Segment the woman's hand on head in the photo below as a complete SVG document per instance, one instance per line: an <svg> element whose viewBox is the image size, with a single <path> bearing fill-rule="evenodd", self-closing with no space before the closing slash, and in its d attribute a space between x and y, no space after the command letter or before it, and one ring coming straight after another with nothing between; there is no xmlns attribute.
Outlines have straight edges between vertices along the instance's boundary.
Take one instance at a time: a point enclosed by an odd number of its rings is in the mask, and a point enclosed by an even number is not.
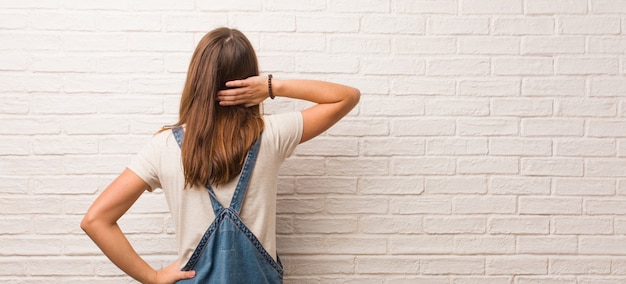
<svg viewBox="0 0 626 284"><path fill-rule="evenodd" d="M265 76L253 76L242 80L236 80L227 82L226 85L229 89L219 91L217 98L221 106L229 106L242 105L249 107L257 105L264 101L269 96L268 85L268 78Z"/></svg>

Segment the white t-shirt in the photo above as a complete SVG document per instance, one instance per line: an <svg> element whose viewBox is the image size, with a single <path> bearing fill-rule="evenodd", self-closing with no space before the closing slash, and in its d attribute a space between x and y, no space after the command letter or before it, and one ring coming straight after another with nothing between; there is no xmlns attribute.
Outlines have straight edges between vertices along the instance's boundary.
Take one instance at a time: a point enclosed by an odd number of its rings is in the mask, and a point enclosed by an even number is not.
<svg viewBox="0 0 626 284"><path fill-rule="evenodd" d="M171 131L164 131L154 136L151 142L135 156L127 167L141 178L153 189L162 188L172 215L178 244L178 258L182 268L187 262L206 230L215 218L207 189L199 186L183 190L184 180L180 149ZM303 125L300 111L281 114L264 116L265 127L262 136L262 141L258 156L242 206L240 217L272 257L276 260L276 199L279 168L284 160L291 155L301 139ZM225 184L213 187L218 200L224 207L228 207L238 181L238 177Z"/></svg>

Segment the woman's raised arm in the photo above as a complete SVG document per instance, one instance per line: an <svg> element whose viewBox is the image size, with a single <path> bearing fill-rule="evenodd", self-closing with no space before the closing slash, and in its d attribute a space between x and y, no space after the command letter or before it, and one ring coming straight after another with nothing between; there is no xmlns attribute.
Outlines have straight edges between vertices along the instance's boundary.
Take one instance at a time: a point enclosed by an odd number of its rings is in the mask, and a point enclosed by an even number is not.
<svg viewBox="0 0 626 284"><path fill-rule="evenodd" d="M271 79L272 95L304 100L316 103L317 104L302 111L303 121L303 131L301 143L309 140L324 132L351 111L358 102L360 97L360 91L352 87L329 82L309 80L287 80ZM269 96L268 86L269 82L268 78L264 76L255 76L246 79L227 82L225 86L232 88L218 92L218 99L223 106L241 105L252 106L260 103Z"/></svg>

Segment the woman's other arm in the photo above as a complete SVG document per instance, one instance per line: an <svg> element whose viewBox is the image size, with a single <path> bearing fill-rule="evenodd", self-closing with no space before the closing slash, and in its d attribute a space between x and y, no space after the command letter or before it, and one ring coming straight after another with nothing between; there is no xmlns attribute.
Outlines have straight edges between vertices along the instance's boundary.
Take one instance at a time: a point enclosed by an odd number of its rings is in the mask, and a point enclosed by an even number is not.
<svg viewBox="0 0 626 284"><path fill-rule="evenodd" d="M350 112L358 102L360 97L360 90L347 86L323 81L305 80L286 80L272 79L272 88L274 96L279 96L304 100L316 103L316 104L302 111L303 121L303 131L301 143L309 140L324 132ZM267 77L255 76L243 80L239 80L228 82L225 86L233 88L221 91L218 95L218 99L223 106L238 105L242 104L249 106L258 104L268 97L268 82Z"/></svg>
<svg viewBox="0 0 626 284"><path fill-rule="evenodd" d="M81 222L81 227L111 261L131 277L142 283L173 283L178 280L194 277L194 272L181 272L176 261L162 270L155 270L138 255L118 226L117 222L148 187L146 183L132 171L126 169L102 193L91 206Z"/></svg>

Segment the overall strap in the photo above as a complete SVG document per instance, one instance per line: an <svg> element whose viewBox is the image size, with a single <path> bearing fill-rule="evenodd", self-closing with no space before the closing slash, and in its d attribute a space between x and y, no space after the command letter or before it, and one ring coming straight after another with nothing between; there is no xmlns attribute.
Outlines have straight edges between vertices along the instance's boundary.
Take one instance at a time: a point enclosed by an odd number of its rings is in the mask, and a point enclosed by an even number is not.
<svg viewBox="0 0 626 284"><path fill-rule="evenodd" d="M239 215L248 186L251 175L257 158L261 143L261 136L259 136L255 143L250 148L246 157L239 180L233 195L229 208L238 213ZM207 182L206 186L209 193L214 212L217 216L219 212L223 207L217 200L215 193L211 185ZM182 148L182 144L184 136L184 131L182 126L178 126L172 129L175 138L180 148Z"/></svg>

